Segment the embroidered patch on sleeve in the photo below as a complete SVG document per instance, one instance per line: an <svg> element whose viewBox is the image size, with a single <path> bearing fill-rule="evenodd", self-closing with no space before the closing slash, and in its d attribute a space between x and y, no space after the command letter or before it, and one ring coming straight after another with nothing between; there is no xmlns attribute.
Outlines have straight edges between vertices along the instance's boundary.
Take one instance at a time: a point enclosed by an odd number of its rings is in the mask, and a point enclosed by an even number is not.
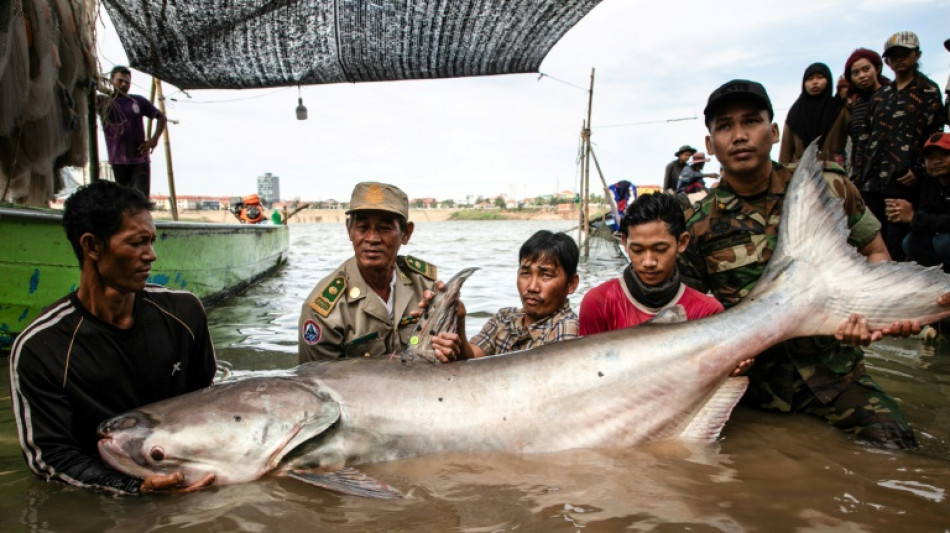
<svg viewBox="0 0 950 533"><path fill-rule="evenodd" d="M314 345L322 338L322 331L319 325L314 320L308 320L303 324L302 331L302 335L305 342L309 345Z"/></svg>
<svg viewBox="0 0 950 533"><path fill-rule="evenodd" d="M325 318L329 315L335 305L341 297L346 286L346 279L341 275L332 279L316 297L309 304L312 310Z"/></svg>

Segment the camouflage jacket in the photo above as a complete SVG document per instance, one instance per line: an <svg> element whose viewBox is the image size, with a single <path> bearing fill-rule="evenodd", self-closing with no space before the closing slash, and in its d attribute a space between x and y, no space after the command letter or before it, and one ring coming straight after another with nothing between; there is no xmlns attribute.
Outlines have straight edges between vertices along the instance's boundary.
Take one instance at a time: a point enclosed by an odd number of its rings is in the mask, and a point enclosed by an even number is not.
<svg viewBox="0 0 950 533"><path fill-rule="evenodd" d="M686 210L687 226L691 239L686 251L677 258L681 277L686 284L702 292L710 292L727 308L736 304L748 294L762 274L776 246L777 230L788 185L792 171L774 162L768 190L763 196L752 201L737 195L725 179L705 197ZM834 397L844 385L863 374L863 365L858 365L863 356L861 350L830 341L825 337L799 340L783 344L777 350L787 352L798 373L818 397L824 401ZM839 166L829 162L823 175L833 194L843 200L850 230L849 243L858 248L868 245L880 231L881 224L866 207L859 193Z"/></svg>

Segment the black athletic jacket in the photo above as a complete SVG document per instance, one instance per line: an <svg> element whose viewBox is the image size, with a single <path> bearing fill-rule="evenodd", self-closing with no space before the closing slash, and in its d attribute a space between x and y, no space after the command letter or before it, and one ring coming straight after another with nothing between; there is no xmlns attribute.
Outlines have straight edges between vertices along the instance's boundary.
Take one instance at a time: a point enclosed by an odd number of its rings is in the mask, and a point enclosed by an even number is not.
<svg viewBox="0 0 950 533"><path fill-rule="evenodd" d="M101 461L97 448L97 427L103 421L128 410L210 385L217 366L203 306L192 293L171 290L149 284L135 299L133 328L123 330L99 320L82 307L74 292L50 306L17 337L10 355L11 393L21 448L30 470L41 478L60 481L76 486L98 488L124 493L138 493L142 480L116 471Z"/></svg>

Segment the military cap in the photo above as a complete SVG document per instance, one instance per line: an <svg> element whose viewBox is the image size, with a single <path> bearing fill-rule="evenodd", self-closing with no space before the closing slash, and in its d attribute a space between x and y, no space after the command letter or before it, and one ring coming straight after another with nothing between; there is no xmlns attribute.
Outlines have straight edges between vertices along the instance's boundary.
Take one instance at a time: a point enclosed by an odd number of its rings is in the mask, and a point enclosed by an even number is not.
<svg viewBox="0 0 950 533"><path fill-rule="evenodd" d="M374 182L361 182L356 185L352 193L349 209L344 213L348 215L358 211L373 210L391 212L399 215L408 221L409 209L409 203L407 195L397 187L389 184Z"/></svg>

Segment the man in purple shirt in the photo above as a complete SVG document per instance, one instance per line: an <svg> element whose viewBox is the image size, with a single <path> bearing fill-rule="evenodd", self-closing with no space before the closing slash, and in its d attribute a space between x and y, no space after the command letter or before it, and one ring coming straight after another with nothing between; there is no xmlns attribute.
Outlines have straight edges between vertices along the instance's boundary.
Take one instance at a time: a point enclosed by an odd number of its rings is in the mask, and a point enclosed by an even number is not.
<svg viewBox="0 0 950 533"><path fill-rule="evenodd" d="M131 71L123 66L116 66L111 70L110 81L115 89L114 96L98 96L100 118L103 125L110 163L112 167L115 181L120 184L133 187L141 191L148 197L150 193L150 153L157 145L158 140L164 131L167 123L166 117L143 96L128 94L131 84ZM142 120L144 115L158 121L153 137L146 139Z"/></svg>

